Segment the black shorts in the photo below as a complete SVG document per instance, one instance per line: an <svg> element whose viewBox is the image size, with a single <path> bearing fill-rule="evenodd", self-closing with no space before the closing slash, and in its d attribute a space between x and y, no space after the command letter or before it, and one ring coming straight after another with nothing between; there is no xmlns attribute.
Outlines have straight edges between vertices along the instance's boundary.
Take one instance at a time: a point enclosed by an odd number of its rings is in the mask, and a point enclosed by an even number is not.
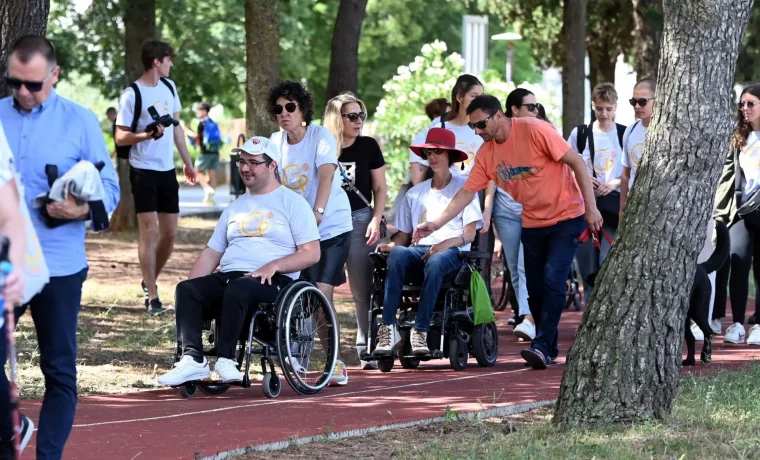
<svg viewBox="0 0 760 460"><path fill-rule="evenodd" d="M135 203L135 207L136 213L156 212L160 213L179 214L179 187L174 170L164 171L158 171L134 168L130 166L130 182Z"/></svg>
<svg viewBox="0 0 760 460"><path fill-rule="evenodd" d="M303 278L313 283L322 283L337 287L346 282L344 267L348 257L352 231L347 232L326 240L320 240L320 246L321 256L319 262L303 271L301 275Z"/></svg>

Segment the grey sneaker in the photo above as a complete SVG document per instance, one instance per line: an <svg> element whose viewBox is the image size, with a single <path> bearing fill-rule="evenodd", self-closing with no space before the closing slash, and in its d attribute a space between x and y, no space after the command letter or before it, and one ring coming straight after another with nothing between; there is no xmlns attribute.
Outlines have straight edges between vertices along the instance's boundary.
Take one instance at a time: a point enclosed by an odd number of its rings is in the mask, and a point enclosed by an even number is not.
<svg viewBox="0 0 760 460"><path fill-rule="evenodd" d="M521 356L531 368L538 370L543 370L547 369L548 365L552 363L551 359L547 357L539 350L531 348L532 349L525 349L520 352Z"/></svg>

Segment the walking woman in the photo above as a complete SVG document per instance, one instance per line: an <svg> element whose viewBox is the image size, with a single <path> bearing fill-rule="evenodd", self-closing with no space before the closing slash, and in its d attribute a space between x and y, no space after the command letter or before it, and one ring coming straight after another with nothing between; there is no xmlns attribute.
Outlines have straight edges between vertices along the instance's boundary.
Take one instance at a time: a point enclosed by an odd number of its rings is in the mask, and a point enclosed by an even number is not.
<svg viewBox="0 0 760 460"><path fill-rule="evenodd" d="M325 295L332 306L334 288L345 282L344 266L348 257L352 229L351 220L351 209L347 195L341 187L341 177L337 169L337 147L335 138L327 128L312 124L313 114L313 97L298 82L285 81L270 90L268 101L268 109L272 118L278 122L282 130L272 134L270 138L280 149L282 156L282 184L304 197L311 206L319 229L321 258L317 264L302 272L303 276L317 286ZM348 375L338 347L338 359L330 384L347 385Z"/></svg>
<svg viewBox="0 0 760 460"><path fill-rule="evenodd" d="M719 182L713 217L726 223L729 227L731 251L729 261L717 272L715 302L712 329L720 332L720 319L725 316L727 287L730 293L733 323L725 332L724 342L741 344L745 342L745 330L744 326L749 284L749 275L752 264L752 254L757 253L760 240L757 234L759 230L740 218L737 211L748 199L760 191L760 85L756 84L745 88L741 93L737 118L737 124L731 139L731 147ZM751 328L747 343L753 345L760 345L760 325L755 325Z"/></svg>
<svg viewBox="0 0 760 460"><path fill-rule="evenodd" d="M351 234L349 256L346 264L350 278L350 287L354 301L357 325L356 348L359 358L367 347L369 300L372 280L372 266L367 255L374 251L380 237L380 227L387 198L387 190L384 158L377 141L371 137L360 135L367 112L365 104L348 91L335 97L328 102L323 116L323 125L331 131L337 140L338 158L341 167L345 173L344 181L348 180L351 184L347 191L352 213L351 217L353 229ZM376 363L362 362L362 369L376 368ZM374 201L374 208L369 204Z"/></svg>

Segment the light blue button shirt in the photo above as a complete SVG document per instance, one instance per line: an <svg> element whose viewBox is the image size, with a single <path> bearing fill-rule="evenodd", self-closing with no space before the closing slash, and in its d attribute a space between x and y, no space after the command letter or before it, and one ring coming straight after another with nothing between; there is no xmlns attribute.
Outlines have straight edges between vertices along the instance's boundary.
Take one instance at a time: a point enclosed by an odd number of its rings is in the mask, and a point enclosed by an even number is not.
<svg viewBox="0 0 760 460"><path fill-rule="evenodd" d="M101 161L106 164L101 173L105 194L104 205L108 214L116 208L120 195L117 175L108 154L103 134L96 116L89 110L58 95L53 89L48 99L28 113L15 105L13 97L0 99L0 118L14 159L14 163L25 191L25 197L51 276L56 277L72 275L87 267L84 239L86 230L84 221L74 221L53 229L46 226L39 211L32 208L34 197L50 191L45 170L47 164L56 165L61 176L82 159L95 163Z"/></svg>

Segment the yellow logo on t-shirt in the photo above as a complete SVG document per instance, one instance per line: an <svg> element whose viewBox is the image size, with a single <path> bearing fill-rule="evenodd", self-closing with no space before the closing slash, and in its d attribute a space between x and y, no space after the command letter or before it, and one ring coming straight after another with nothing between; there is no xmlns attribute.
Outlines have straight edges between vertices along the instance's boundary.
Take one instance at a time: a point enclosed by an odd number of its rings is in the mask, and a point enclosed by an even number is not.
<svg viewBox="0 0 760 460"><path fill-rule="evenodd" d="M289 164L283 168L282 179L282 184L291 190L300 192L301 194L305 193L305 187L309 181L306 175L302 174L302 171L308 171L309 167L307 164L300 165L296 164Z"/></svg>
<svg viewBox="0 0 760 460"><path fill-rule="evenodd" d="M645 144L644 141L636 144L631 148L630 153L631 166L635 169L637 168L640 162Z"/></svg>
<svg viewBox="0 0 760 460"><path fill-rule="evenodd" d="M265 216L260 212L255 211L246 216L240 223L240 230L244 235L252 237L261 237L270 227L269 221L274 215L270 212Z"/></svg>
<svg viewBox="0 0 760 460"><path fill-rule="evenodd" d="M747 148L741 152L742 160L742 168L746 169L750 168L755 169L760 169L760 145L757 145Z"/></svg>
<svg viewBox="0 0 760 460"><path fill-rule="evenodd" d="M615 164L614 158L618 153L614 151L609 151L605 149L599 149L595 150L594 161L594 167L598 174L602 174L611 170L614 168Z"/></svg>
<svg viewBox="0 0 760 460"><path fill-rule="evenodd" d="M427 210L423 210L423 211L420 215L418 222L418 224L421 224L426 222L426 218Z"/></svg>

